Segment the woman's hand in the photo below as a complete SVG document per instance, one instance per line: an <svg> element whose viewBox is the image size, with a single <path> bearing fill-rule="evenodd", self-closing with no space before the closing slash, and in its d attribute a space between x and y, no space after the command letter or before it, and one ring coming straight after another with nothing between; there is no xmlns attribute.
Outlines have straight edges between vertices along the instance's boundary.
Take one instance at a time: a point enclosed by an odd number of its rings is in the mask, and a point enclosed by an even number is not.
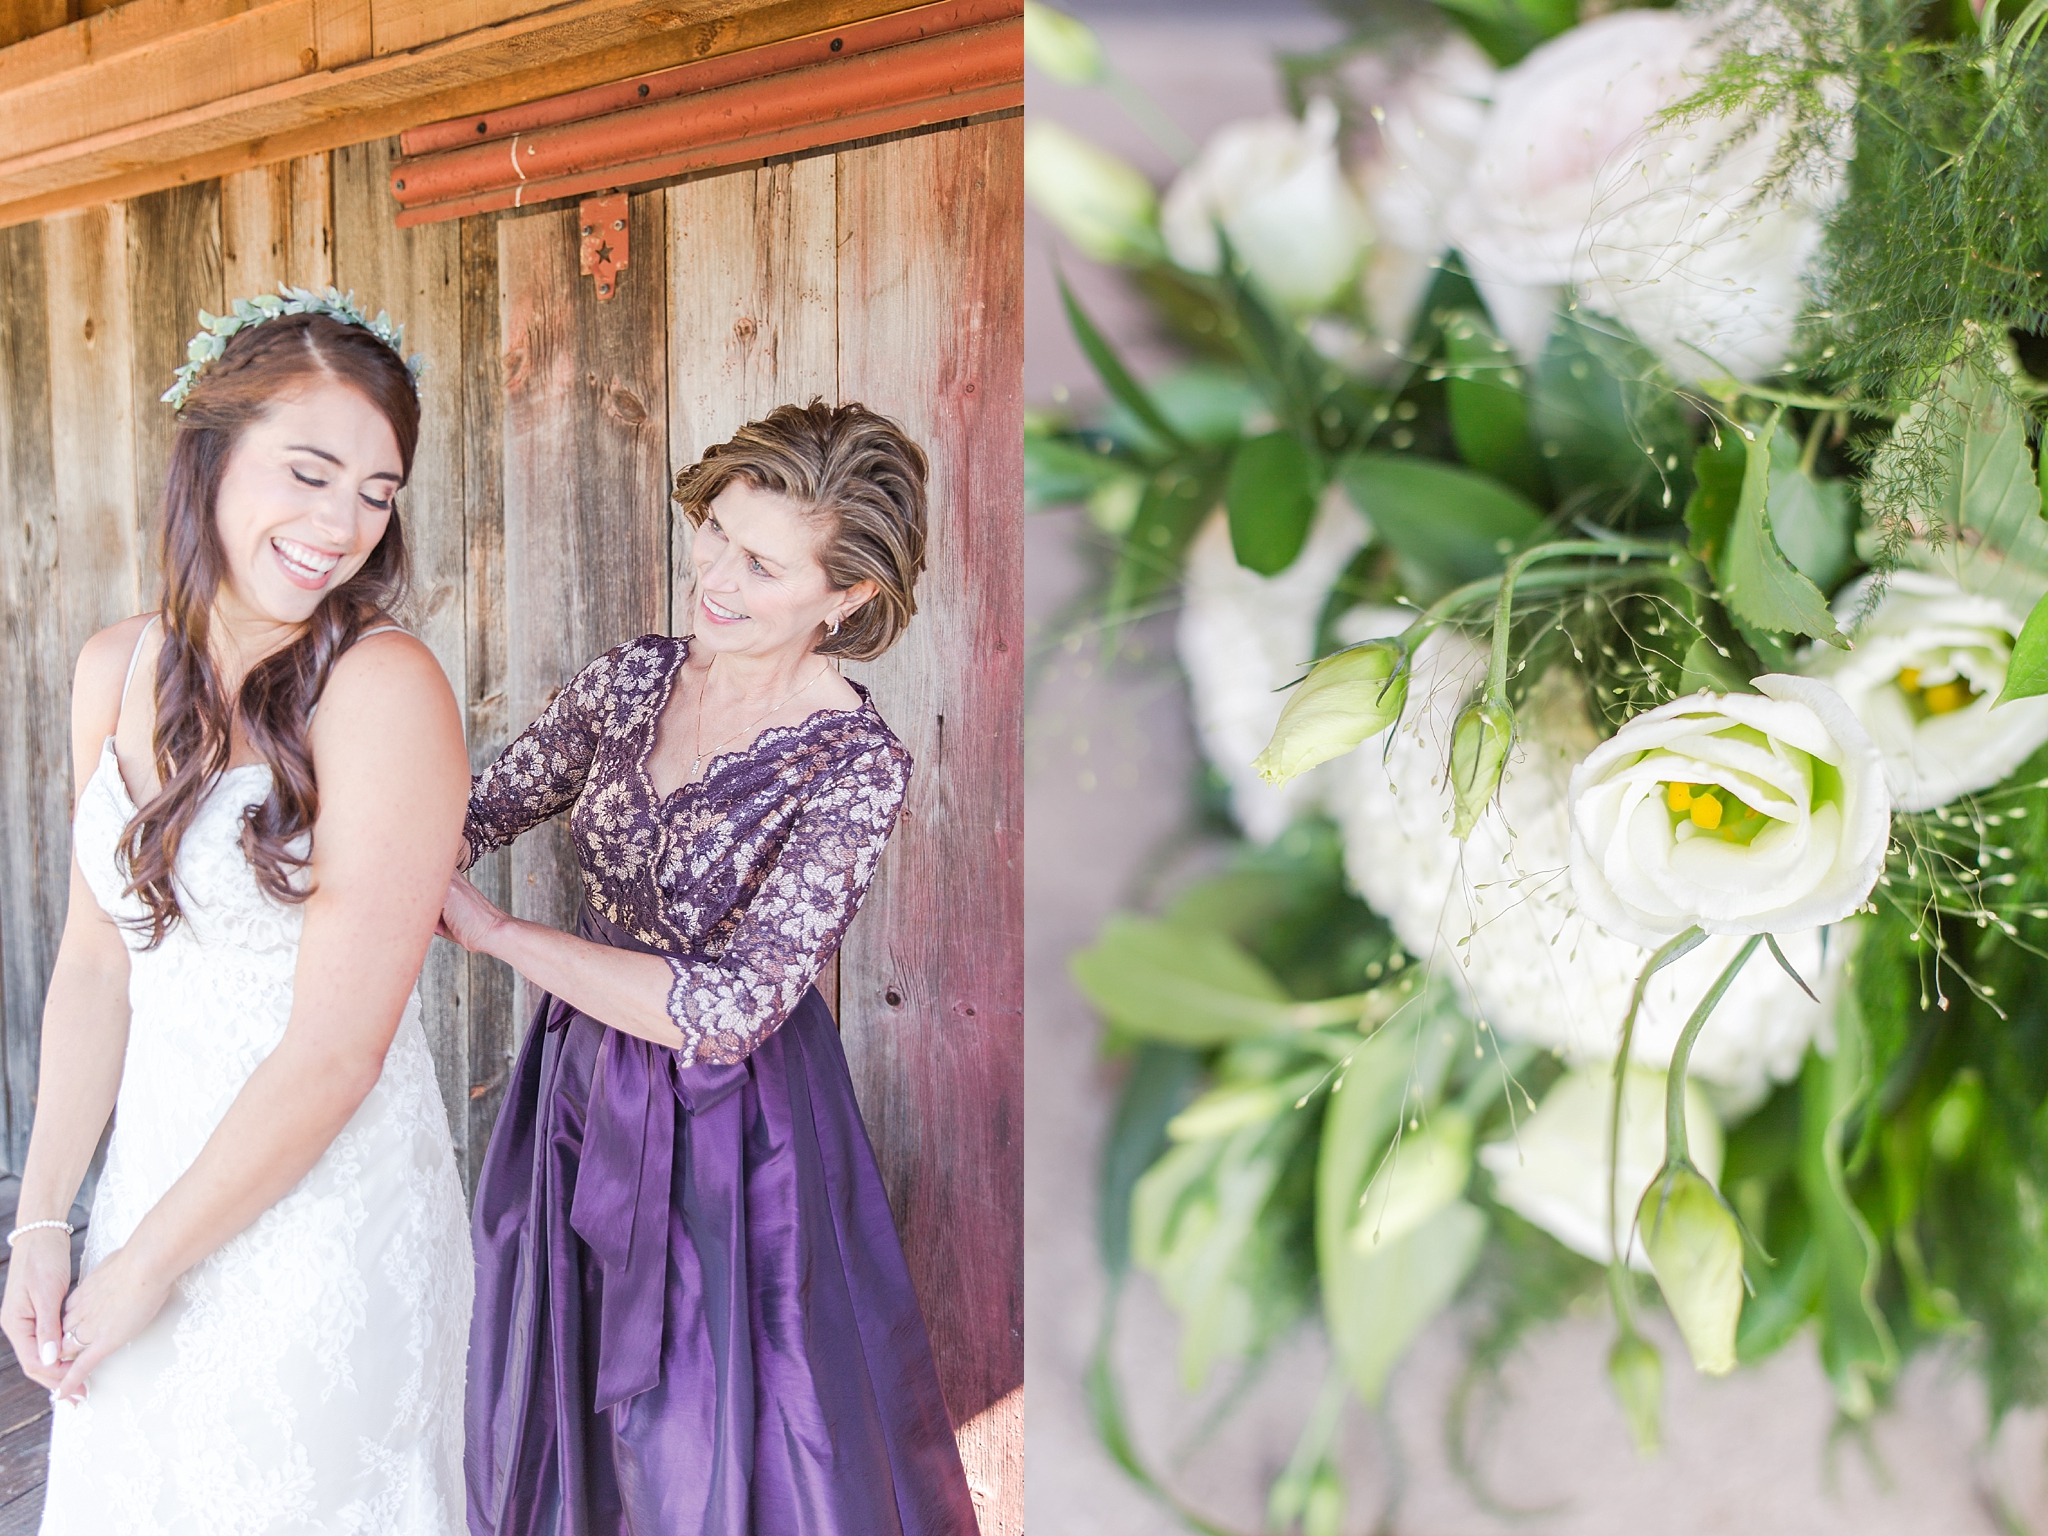
<svg viewBox="0 0 2048 1536"><path fill-rule="evenodd" d="M492 937L510 918L480 893L465 879L458 876L450 881L436 933L472 952L489 952Z"/></svg>
<svg viewBox="0 0 2048 1536"><path fill-rule="evenodd" d="M0 1301L0 1327L12 1345L25 1376L54 1391L66 1371L59 1362L63 1308L71 1277L70 1239L61 1229L47 1228L21 1235L9 1259L4 1299Z"/></svg>
<svg viewBox="0 0 2048 1536"><path fill-rule="evenodd" d="M114 1252L81 1280L64 1307L59 1357L69 1365L56 1387L57 1396L72 1402L83 1400L89 1374L102 1360L141 1333L155 1319L169 1296L172 1280L160 1270L144 1264L129 1247Z"/></svg>

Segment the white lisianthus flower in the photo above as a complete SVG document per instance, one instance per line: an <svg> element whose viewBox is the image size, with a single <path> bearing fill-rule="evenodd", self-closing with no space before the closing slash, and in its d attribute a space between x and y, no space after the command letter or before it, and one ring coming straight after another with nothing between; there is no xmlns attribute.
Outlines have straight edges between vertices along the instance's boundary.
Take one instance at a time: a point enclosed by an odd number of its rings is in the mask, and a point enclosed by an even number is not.
<svg viewBox="0 0 2048 1536"><path fill-rule="evenodd" d="M1496 814L1484 815L1462 846L1452 833L1452 796L1444 778L1458 708L1484 680L1486 650L1454 631L1440 630L1417 648L1405 715L1391 735L1326 766L1325 802L1342 830L1348 878L1413 955L1439 958L1470 1011L1502 1037L1555 1050L1576 1064L1610 1060L1648 949L1601 930L1581 912L1569 877L1570 821L1566 793L1574 766L1599 744L1576 676L1551 672L1517 709L1519 742L1503 777ZM1838 931L1779 934L1780 946L1821 1000L1816 1005L1767 956L1744 967L1695 1045L1690 1068L1727 1114L1747 1108L1797 1072L1809 1043L1828 1043L1828 1023L1849 945ZM1740 945L1740 939L1712 938L1650 979L1636 1029L1633 1060L1663 1070L1691 1011ZM1342 627L1347 642L1396 633L1413 619L1399 610L1359 610Z"/></svg>
<svg viewBox="0 0 2048 1536"><path fill-rule="evenodd" d="M1054 121L1040 119L1027 127L1025 138L1025 187L1031 201L1085 256L1107 263L1129 263L1157 258L1160 253L1157 196L1149 180L1133 166Z"/></svg>
<svg viewBox="0 0 2048 1536"><path fill-rule="evenodd" d="M1358 271L1373 236L1363 203L1344 174L1337 151L1338 112L1326 98L1316 98L1299 122L1289 116L1248 120L1222 127L1169 189L1161 207L1161 229L1168 253L1178 265L1193 272L1217 273L1222 261L1219 225L1251 277L1279 304L1301 313L1327 305Z"/></svg>
<svg viewBox="0 0 2048 1536"><path fill-rule="evenodd" d="M1279 788L1263 781L1252 765L1270 739L1288 696L1280 690L1300 677L1313 657L1315 633L1325 596L1370 536L1370 526L1335 486L1326 496L1299 557L1284 571L1270 578L1244 568L1235 559L1226 517L1217 513L1190 546L1183 581L1183 603L1177 630L1178 651L1189 681L1195 723L1205 755L1230 786L1233 812L1249 839L1269 843L1296 817L1318 807L1326 780L1324 770L1312 770Z"/></svg>
<svg viewBox="0 0 2048 1536"><path fill-rule="evenodd" d="M1621 318L1682 380L1767 373L1784 358L1826 217L1844 191L1848 144L1765 193L1791 125L1781 116L1754 125L1744 117L1661 125L1655 119L1696 91L1724 48L1715 14L1628 10L1597 18L1540 47L1500 78L1464 192L1450 209L1449 229L1505 336L1528 361L1543 344L1534 319L1538 284L1576 287L1589 307ZM1747 46L1768 46L1771 39L1750 37Z"/></svg>
<svg viewBox="0 0 2048 1536"><path fill-rule="evenodd" d="M1901 570L1889 577L1884 595L1857 637L1852 652L1816 646L1802 658L1802 670L1826 680L1838 691L1879 747L1895 810L1926 811L2003 781L2048 740L2048 697L2031 697L1992 707L2003 687L2020 619L1991 597L1967 592L1944 575ZM1836 597L1835 611L1844 625L1860 609L1870 582L1862 577Z"/></svg>
<svg viewBox="0 0 2048 1536"><path fill-rule="evenodd" d="M1372 151L1359 176L1374 228L1376 243L1363 280L1368 313L1379 336L1398 340L1407 336L1433 276L1437 260L1450 243L1445 211L1466 178L1497 75L1490 61L1462 32L1456 32L1400 79L1393 92L1376 106L1367 139Z"/></svg>
<svg viewBox="0 0 2048 1536"><path fill-rule="evenodd" d="M1570 777L1571 879L1583 911L1607 931L1649 947L1696 925L1715 936L1789 932L1838 922L1864 907L1880 871L1889 841L1890 803L1878 748L1839 694L1817 679L1770 673L1754 680L1760 694L1696 694L1639 714L1589 754Z"/></svg>
<svg viewBox="0 0 2048 1536"><path fill-rule="evenodd" d="M1647 1274L1651 1266L1640 1241L1630 1243L1638 1203L1665 1163L1666 1072L1632 1064L1624 1081L1618 1154L1610 1163L1608 1139L1612 1109L1612 1063L1580 1067L1556 1081L1533 1116L1519 1124L1510 1138L1482 1146L1478 1159L1494 1178L1496 1199L1582 1255L1601 1264L1611 1262L1609 1180L1617 1200L1618 1233L1630 1267ZM1710 1181L1718 1184L1724 1154L1720 1123L1697 1084L1687 1081L1686 1122L1690 1159Z"/></svg>

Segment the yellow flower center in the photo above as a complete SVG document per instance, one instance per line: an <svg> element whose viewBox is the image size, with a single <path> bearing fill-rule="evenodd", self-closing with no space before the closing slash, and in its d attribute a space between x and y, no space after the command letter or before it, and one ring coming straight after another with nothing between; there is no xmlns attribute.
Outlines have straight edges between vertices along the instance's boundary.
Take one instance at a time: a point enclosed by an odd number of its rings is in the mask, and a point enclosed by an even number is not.
<svg viewBox="0 0 2048 1536"><path fill-rule="evenodd" d="M1723 787L1716 785L1700 785L1682 781L1670 781L1664 784L1666 806L1672 814L1674 828L1687 822L1700 833L1712 833L1725 840L1748 845L1769 819Z"/></svg>
<svg viewBox="0 0 2048 1536"><path fill-rule="evenodd" d="M1910 703L1926 716L1942 715L1963 709L1982 696L1967 681L1959 676L1924 687L1920 684L1921 668L1902 668L1895 680Z"/></svg>

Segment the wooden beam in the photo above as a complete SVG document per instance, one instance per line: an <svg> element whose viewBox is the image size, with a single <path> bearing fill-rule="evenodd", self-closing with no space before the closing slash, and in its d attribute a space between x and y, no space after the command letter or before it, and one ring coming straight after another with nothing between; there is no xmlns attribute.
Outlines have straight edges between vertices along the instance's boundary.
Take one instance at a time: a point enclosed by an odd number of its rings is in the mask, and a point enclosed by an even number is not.
<svg viewBox="0 0 2048 1536"><path fill-rule="evenodd" d="M362 46L360 37L328 31L326 0L130 0L129 5L0 51L0 227L393 134L424 123L512 106L634 75L779 41L910 8L895 0L572 0L397 52L376 52L334 66L319 54L323 41L345 53Z"/></svg>

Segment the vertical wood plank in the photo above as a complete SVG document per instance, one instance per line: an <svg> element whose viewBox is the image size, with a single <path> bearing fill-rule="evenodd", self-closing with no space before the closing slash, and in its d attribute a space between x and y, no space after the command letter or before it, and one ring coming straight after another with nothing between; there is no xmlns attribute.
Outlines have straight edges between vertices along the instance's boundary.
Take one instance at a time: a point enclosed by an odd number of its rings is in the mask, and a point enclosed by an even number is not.
<svg viewBox="0 0 2048 1536"><path fill-rule="evenodd" d="M274 291L286 277L292 236L289 163L278 163L224 176L220 181L222 257L224 302Z"/></svg>
<svg viewBox="0 0 2048 1536"><path fill-rule="evenodd" d="M157 516L175 430L175 416L159 399L186 358L188 340L198 328L198 311L219 312L223 307L222 207L219 184L211 181L172 188L132 200L127 205L127 254L130 307L129 353L135 418L135 504L141 520L137 532L139 589L144 603L153 602L160 588Z"/></svg>
<svg viewBox="0 0 2048 1536"><path fill-rule="evenodd" d="M321 289L334 286L332 156L324 152L229 175L220 180L224 303L278 290L280 284Z"/></svg>
<svg viewBox="0 0 2048 1536"><path fill-rule="evenodd" d="M334 224L333 154L323 152L293 159L286 165L289 208L289 239L284 280L294 286L322 289L337 285ZM394 215L387 201L376 209L376 216L388 224Z"/></svg>
<svg viewBox="0 0 2048 1536"><path fill-rule="evenodd" d="M61 664L66 680L82 643L100 628L139 611L142 605L135 451L135 406L129 347L131 328L126 205L108 204L53 218L44 224L55 498L58 518L59 607L62 629Z"/></svg>
<svg viewBox="0 0 2048 1536"><path fill-rule="evenodd" d="M7 664L0 668L0 786L7 787L7 835L0 839L0 1021L4 1050L7 1167L18 1173L25 1155L35 1094L42 1002L66 905L69 853L70 760L68 722L69 669L58 606L58 513L54 479L44 230L31 223L0 232L0 638Z"/></svg>
<svg viewBox="0 0 2048 1536"><path fill-rule="evenodd" d="M515 732L536 717L577 668L606 649L637 634L666 630L669 616L666 302L659 255L666 246L666 200L659 193L632 197L629 229L633 251L650 253L623 280L614 299L601 303L579 270L574 209L499 219L499 270L504 367L504 522L510 723ZM565 928L573 923L580 890L565 830L560 820L521 839L512 850L512 909L518 916ZM521 1013L532 1007L532 988L522 987Z"/></svg>
<svg viewBox="0 0 2048 1536"><path fill-rule="evenodd" d="M841 953L842 1025L856 1084L931 1329L954 1422L976 1428L962 1442L986 1530L1022 1530L1021 1442L1009 1420L1022 1414L1022 891L1021 887L1022 503L1021 121L1013 118L869 146L839 155L839 399L862 401L900 421L932 457L932 537L918 617L893 651L867 671L879 704L918 761L902 823L864 911Z"/></svg>
<svg viewBox="0 0 2048 1536"><path fill-rule="evenodd" d="M503 372L501 360L497 215L491 214L461 220L460 231L467 563L468 657L465 704L466 728L473 771L479 771L497 756L510 737L503 492ZM470 1034L467 1115L472 1175L479 1164L501 1106L522 1027L514 974L504 963L484 954L467 956ZM512 860L500 850L484 857L470 872L470 878L494 905L510 909Z"/></svg>
<svg viewBox="0 0 2048 1536"><path fill-rule="evenodd" d="M354 291L361 307L373 314L382 309L405 326L404 350L426 356L430 365L420 379L421 431L410 478L399 500L399 515L412 566L412 592L403 621L434 651L459 698L467 693L468 662L463 330L459 229L449 222L399 230L389 214L388 174L398 152L395 139L341 149L333 154L334 262L337 285ZM431 945L420 983L426 1028L464 1177L474 1165L467 1139L470 1054L467 963L460 949L438 939Z"/></svg>

